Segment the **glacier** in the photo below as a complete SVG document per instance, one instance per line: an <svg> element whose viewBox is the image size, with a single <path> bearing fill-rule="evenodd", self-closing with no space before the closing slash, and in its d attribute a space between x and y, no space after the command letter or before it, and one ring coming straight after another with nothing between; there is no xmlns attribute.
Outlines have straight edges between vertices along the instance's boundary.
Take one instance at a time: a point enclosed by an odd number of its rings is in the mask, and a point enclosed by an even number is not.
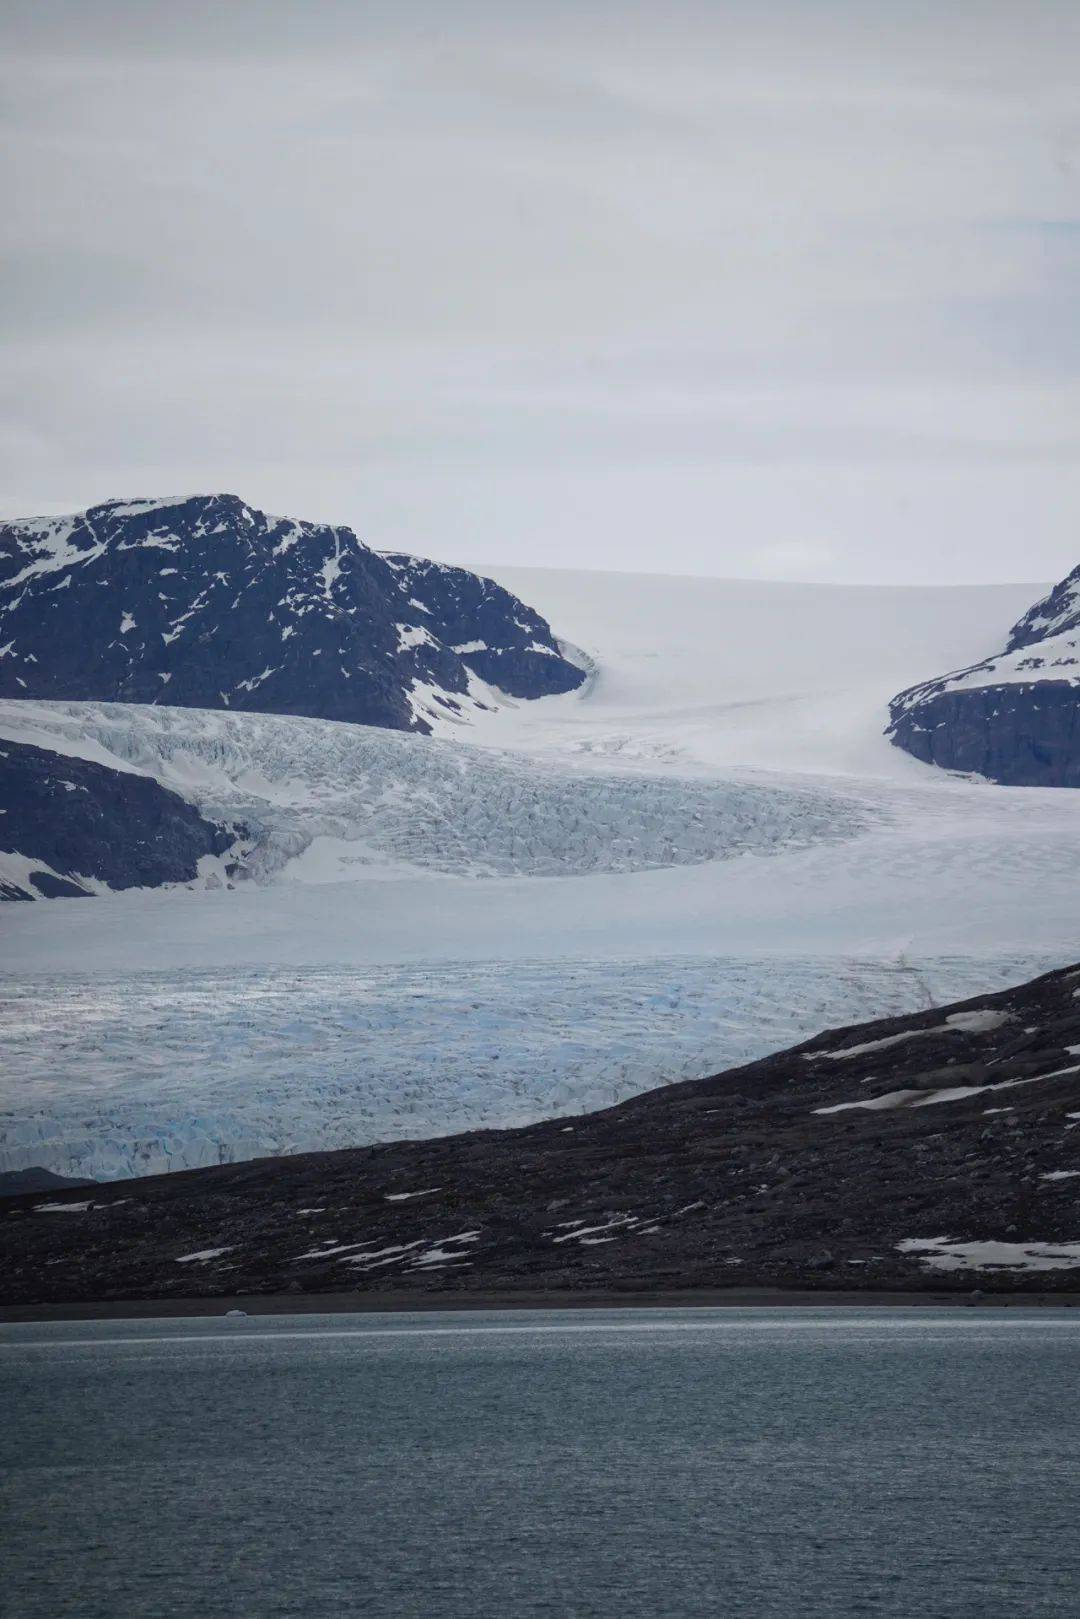
<svg viewBox="0 0 1080 1619"><path fill-rule="evenodd" d="M432 872L474 877L631 872L770 852L853 836L867 825L868 811L838 792L800 790L795 784L615 771L591 760L576 768L511 753L365 726L303 718L112 703L56 703L0 699L0 740L21 741L151 778L190 801L209 821L240 822L252 847L242 859L246 875L260 881Z"/></svg>
<svg viewBox="0 0 1080 1619"><path fill-rule="evenodd" d="M279 1152L507 1123L599 1106L653 1085L746 1061L831 1025L917 1008L1017 982L1075 954L1080 815L1072 794L949 778L892 747L882 735L888 698L926 668L970 664L1039 592L1039 585L919 591L505 570L500 578L584 650L591 674L578 690L445 719L426 739L333 721L97 703L11 702L0 708L0 733L151 776L206 812L246 821L256 833L242 880L5 907L0 936L0 1163L111 1177Z"/></svg>

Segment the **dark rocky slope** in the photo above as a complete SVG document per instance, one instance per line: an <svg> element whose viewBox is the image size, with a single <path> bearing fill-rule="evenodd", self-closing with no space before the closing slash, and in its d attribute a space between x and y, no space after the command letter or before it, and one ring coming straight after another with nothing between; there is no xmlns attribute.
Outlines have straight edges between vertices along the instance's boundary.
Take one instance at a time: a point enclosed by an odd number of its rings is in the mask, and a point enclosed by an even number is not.
<svg viewBox="0 0 1080 1619"><path fill-rule="evenodd" d="M0 1197L19 1196L28 1193L38 1194L95 1185L94 1181L89 1179L59 1175L40 1166L33 1166L26 1169L0 1172Z"/></svg>
<svg viewBox="0 0 1080 1619"><path fill-rule="evenodd" d="M193 881L203 856L226 856L244 830L205 821L191 804L149 778L27 744L0 739L0 848L25 856L25 870L18 877L0 878L0 900L86 896L95 891L85 880L97 880L114 889Z"/></svg>
<svg viewBox="0 0 1080 1619"><path fill-rule="evenodd" d="M270 517L228 494L173 500L109 502L73 516L0 524L0 697L155 703L301 715L426 732L434 715L459 713L467 701L471 675L504 676L513 695L527 698L575 688L585 679L582 671L563 657L545 621L500 587L460 570L403 558L388 560L361 543L349 528Z"/></svg>
<svg viewBox="0 0 1080 1619"><path fill-rule="evenodd" d="M1005 785L1080 787L1080 566L1014 625L1004 651L975 665L915 686L892 699L888 732L893 742L926 763L982 776Z"/></svg>
<svg viewBox="0 0 1080 1619"><path fill-rule="evenodd" d="M595 1293L753 1286L858 1290L1076 1289L1080 1278L1080 966L952 1007L824 1034L799 1047L726 1074L657 1090L600 1113L513 1130L254 1162L109 1185L88 1201L86 1193L8 1200L3 1218L0 1290L8 1303L354 1291L469 1297L486 1291Z"/></svg>

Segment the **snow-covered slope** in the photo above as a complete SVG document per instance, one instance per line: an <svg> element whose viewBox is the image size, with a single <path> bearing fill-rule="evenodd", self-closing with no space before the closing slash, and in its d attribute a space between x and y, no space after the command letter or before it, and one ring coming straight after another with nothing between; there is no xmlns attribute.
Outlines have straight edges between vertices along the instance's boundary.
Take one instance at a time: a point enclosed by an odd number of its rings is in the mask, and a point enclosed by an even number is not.
<svg viewBox="0 0 1080 1619"><path fill-rule="evenodd" d="M513 696L528 698L581 685L583 671L562 656L544 619L492 582L440 564L377 555L348 528L268 516L230 494L164 500L108 502L72 516L0 523L0 696L67 700L96 699L314 716L427 732L433 715L457 718L497 698L483 685L482 672L498 673Z"/></svg>
<svg viewBox="0 0 1080 1619"><path fill-rule="evenodd" d="M1014 685L1035 686L1047 683L1061 683L1080 688L1080 627L1024 644L983 660L979 663L923 684L902 695L893 705L894 724L897 715L911 710L929 695ZM1073 699L1080 704L1080 696Z"/></svg>
<svg viewBox="0 0 1080 1619"><path fill-rule="evenodd" d="M1003 652L903 691L891 701L889 734L896 744L919 759L949 769L973 772L1006 785L1080 787L1080 566L1014 624Z"/></svg>
<svg viewBox="0 0 1080 1619"><path fill-rule="evenodd" d="M835 586L505 567L498 576L511 592L526 594L570 642L587 649L598 665L597 676L581 695L474 718L472 730L484 741L531 749L547 747L657 763L839 774L921 782L926 774L882 741L889 697L917 671L953 660L953 666L972 662L1006 630L1039 587L1028 584L956 588Z"/></svg>
<svg viewBox="0 0 1080 1619"><path fill-rule="evenodd" d="M1080 799L1048 790L1018 793L925 770L881 735L888 696L927 667L958 667L1004 636L1039 587L882 591L508 570L501 582L531 602L595 663L582 690L480 714L430 740L292 720L62 705L20 708L43 746L96 749L205 805L261 818L267 865L233 892L147 892L6 908L0 946L9 1002L0 1012L0 1054L6 1110L0 1163L109 1174L536 1116L606 1103L665 1079L725 1067L831 1025L996 988L1076 956Z"/></svg>

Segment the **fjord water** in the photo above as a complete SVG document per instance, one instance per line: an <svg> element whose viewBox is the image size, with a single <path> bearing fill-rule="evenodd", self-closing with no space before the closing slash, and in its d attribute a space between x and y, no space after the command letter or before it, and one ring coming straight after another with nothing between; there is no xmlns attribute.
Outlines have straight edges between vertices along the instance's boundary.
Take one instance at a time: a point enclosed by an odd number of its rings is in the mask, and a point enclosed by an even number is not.
<svg viewBox="0 0 1080 1619"><path fill-rule="evenodd" d="M545 1615L614 1619L881 1615L965 1619L1080 1613L1080 1312L1054 1309L799 1309L511 1312L182 1319L6 1326L0 1332L7 1619L145 1619L301 1616L305 1619L515 1619Z"/></svg>

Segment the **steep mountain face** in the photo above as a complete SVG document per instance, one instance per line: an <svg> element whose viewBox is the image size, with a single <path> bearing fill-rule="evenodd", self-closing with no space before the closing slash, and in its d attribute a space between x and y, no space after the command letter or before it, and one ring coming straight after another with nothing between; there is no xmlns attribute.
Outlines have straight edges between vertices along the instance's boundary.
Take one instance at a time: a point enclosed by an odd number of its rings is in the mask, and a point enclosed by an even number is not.
<svg viewBox="0 0 1080 1619"><path fill-rule="evenodd" d="M242 833L240 828L206 821L191 804L150 778L77 757L65 756L31 744L4 739L0 743L0 901L82 896L100 891L196 880L205 857L225 876L228 868L218 858L226 856Z"/></svg>
<svg viewBox="0 0 1080 1619"><path fill-rule="evenodd" d="M583 681L583 670L564 656L562 650L553 640L549 625L539 614L491 580L466 570L399 553L382 553L413 603L423 603L427 614L426 627L443 645L448 645L478 677L515 698L530 698L576 689Z"/></svg>
<svg viewBox="0 0 1080 1619"><path fill-rule="evenodd" d="M459 716L486 697L470 690L479 669L503 670L512 681L514 696L532 697L581 685L584 673L562 656L545 621L497 586L456 569L379 556L346 528L272 517L227 494L174 500L108 502L71 517L28 520L0 526L0 696L103 700L300 715L427 732L434 718Z"/></svg>
<svg viewBox="0 0 1080 1619"><path fill-rule="evenodd" d="M923 761L949 769L975 773L1005 785L1080 787L1080 566L1015 624L1004 651L972 666L910 688L892 700L888 733L894 743Z"/></svg>
<svg viewBox="0 0 1080 1619"><path fill-rule="evenodd" d="M0 1297L9 1302L384 1292L468 1297L482 1292L592 1294L761 1287L867 1290L906 1289L1067 1291L1080 1285L1080 1238L1075 1193L1080 1178L1080 968L1072 967L999 994L824 1034L793 1049L714 1077L664 1087L603 1111L512 1129L254 1161L113 1184L97 1191L7 1200L0 1265Z"/></svg>

